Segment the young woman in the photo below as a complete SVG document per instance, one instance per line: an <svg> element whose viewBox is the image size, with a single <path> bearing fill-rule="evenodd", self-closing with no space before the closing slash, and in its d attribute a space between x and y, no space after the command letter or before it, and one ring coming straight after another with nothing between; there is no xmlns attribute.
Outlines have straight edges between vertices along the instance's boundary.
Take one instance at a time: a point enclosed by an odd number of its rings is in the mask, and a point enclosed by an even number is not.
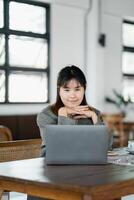
<svg viewBox="0 0 134 200"><path fill-rule="evenodd" d="M67 66L60 71L58 75L57 84L57 96L55 104L47 106L42 112L38 114L37 119L37 123L39 127L41 136L44 134L44 128L47 124L72 125L89 125L104 124L101 116L100 112L96 109L87 104L85 95L86 87L86 79L83 73L78 67L74 66ZM41 156L45 156L45 141L43 141L42 148ZM42 198L40 198L28 196L28 200L42 200Z"/></svg>
<svg viewBox="0 0 134 200"><path fill-rule="evenodd" d="M90 125L103 124L103 121L100 112L96 109L87 104L85 95L86 87L86 79L83 73L78 67L74 66L67 66L60 71L58 75L57 84L57 96L55 104L47 106L42 112L38 114L37 119L37 123L39 127L41 136L44 134L44 128L46 124L73 125ZM42 156L45 155L45 145L43 142L42 151Z"/></svg>

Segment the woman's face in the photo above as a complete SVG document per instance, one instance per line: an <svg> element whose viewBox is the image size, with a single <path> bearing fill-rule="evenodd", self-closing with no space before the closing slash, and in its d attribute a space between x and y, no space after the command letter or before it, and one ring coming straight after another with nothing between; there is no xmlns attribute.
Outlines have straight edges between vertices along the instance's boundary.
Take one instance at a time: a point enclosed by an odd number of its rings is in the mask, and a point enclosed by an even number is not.
<svg viewBox="0 0 134 200"><path fill-rule="evenodd" d="M77 80L73 79L69 81L66 85L67 86L61 87L60 86L59 93L59 94L64 105L65 106L69 108L72 108L80 105L83 99L85 91L83 86L81 86L81 85Z"/></svg>

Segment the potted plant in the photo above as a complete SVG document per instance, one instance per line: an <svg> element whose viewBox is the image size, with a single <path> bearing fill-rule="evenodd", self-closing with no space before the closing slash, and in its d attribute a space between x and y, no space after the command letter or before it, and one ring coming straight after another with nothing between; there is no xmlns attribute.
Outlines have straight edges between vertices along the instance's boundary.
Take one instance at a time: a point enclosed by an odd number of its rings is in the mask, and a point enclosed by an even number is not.
<svg viewBox="0 0 134 200"><path fill-rule="evenodd" d="M127 100L126 100L122 94L118 92L114 89L113 88L113 93L115 97L116 98L112 98L108 96L105 97L105 101L108 103L114 104L117 108L118 109L119 109L122 114L125 115L126 114L126 110L129 104L133 103L132 102L129 96Z"/></svg>

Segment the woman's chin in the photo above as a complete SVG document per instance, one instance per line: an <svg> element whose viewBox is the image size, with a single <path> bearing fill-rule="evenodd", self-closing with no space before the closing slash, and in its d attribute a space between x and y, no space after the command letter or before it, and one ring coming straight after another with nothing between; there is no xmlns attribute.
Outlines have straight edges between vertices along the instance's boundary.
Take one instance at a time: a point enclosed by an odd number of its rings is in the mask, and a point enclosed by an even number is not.
<svg viewBox="0 0 134 200"><path fill-rule="evenodd" d="M79 106L79 104L70 104L65 107L67 107L73 109L75 107Z"/></svg>

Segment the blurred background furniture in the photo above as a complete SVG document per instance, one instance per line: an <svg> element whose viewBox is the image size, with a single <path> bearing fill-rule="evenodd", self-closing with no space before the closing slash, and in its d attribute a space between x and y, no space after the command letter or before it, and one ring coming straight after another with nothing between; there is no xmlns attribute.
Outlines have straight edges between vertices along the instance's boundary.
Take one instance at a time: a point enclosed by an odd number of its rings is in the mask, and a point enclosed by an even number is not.
<svg viewBox="0 0 134 200"><path fill-rule="evenodd" d="M40 135L39 128L38 128L36 120L37 116L36 114L31 114L33 115L14 115L0 116L0 124L7 127L11 130L12 134L13 140L20 140L33 139L40 138Z"/></svg>
<svg viewBox="0 0 134 200"><path fill-rule="evenodd" d="M133 140L134 138L134 120L129 119L129 120L125 118L124 117L122 124L123 122L123 130L125 134L126 145L127 145L127 141L129 140Z"/></svg>
<svg viewBox="0 0 134 200"><path fill-rule="evenodd" d="M109 128L110 131L113 135L114 140L113 143L113 147L118 147L125 146L127 142L126 143L126 139L123 125L123 120L124 116L121 114L105 114L107 113L103 114L103 119L105 123L106 123Z"/></svg>
<svg viewBox="0 0 134 200"><path fill-rule="evenodd" d="M7 127L2 125L0 125L0 142L5 141L11 141L13 139L12 136L11 130Z"/></svg>

